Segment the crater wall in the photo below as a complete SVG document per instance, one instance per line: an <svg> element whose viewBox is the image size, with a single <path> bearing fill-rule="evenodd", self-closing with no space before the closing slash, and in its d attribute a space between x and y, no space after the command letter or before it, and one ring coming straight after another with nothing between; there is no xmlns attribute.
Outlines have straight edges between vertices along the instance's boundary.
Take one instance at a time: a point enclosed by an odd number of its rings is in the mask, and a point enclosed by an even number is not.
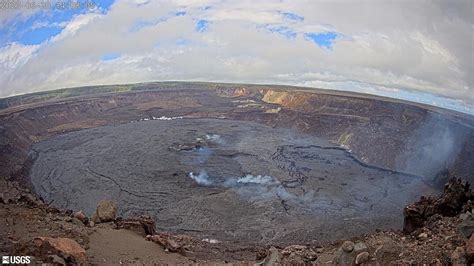
<svg viewBox="0 0 474 266"><path fill-rule="evenodd" d="M123 124L138 120L164 116L168 117L177 116L201 118L224 118L258 122L272 127L295 128L302 132L326 139L348 149L363 162L385 168L423 176L431 181L439 171L447 169L453 174L472 181L474 169L474 124L472 116L435 108L382 98L356 94L279 86L222 84L201 83L151 83L147 84L112 86L82 89L74 93L68 90L64 93L42 93L38 96L29 95L1 100L0 119L0 175L17 179L28 185L29 153L32 144L62 133L107 125Z"/></svg>

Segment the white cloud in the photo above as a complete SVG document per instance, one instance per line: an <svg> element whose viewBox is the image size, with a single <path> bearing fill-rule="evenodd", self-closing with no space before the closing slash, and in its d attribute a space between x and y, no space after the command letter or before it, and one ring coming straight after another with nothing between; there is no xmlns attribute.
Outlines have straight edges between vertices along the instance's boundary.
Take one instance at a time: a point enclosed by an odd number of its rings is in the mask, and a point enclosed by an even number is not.
<svg viewBox="0 0 474 266"><path fill-rule="evenodd" d="M53 42L59 41L66 38L73 36L82 28L97 19L104 16L104 15L97 13L87 13L85 14L81 14L76 16L68 23L65 26L61 33L53 37L51 40Z"/></svg>
<svg viewBox="0 0 474 266"><path fill-rule="evenodd" d="M33 55L38 49L40 45L24 45L17 43L12 43L0 48L0 68L5 71L12 71L17 68L28 62Z"/></svg>
<svg viewBox="0 0 474 266"><path fill-rule="evenodd" d="M353 90L372 93L401 90L428 92L474 104L473 51L473 10L471 1L363 2L271 1L217 1L191 0L141 1L119 1L105 14L90 13L74 17L65 27L62 33L40 47L3 47L0 54L0 61L5 71L0 74L2 85L0 96L71 86L157 80L212 80L216 81L281 83L316 86L337 89L347 89L354 85ZM304 37L304 33L336 31L338 35L331 49L323 49ZM266 24L286 27L298 35L294 38L288 38L281 34L261 29ZM211 22L205 32L200 33L195 30L196 23L200 18ZM121 54L120 58L106 62L100 60L101 55L112 52ZM288 12L302 16L304 20L293 21L286 19L281 12ZM151 22L137 31L131 31L132 26L142 21ZM185 16L173 16L178 11L186 11Z"/></svg>

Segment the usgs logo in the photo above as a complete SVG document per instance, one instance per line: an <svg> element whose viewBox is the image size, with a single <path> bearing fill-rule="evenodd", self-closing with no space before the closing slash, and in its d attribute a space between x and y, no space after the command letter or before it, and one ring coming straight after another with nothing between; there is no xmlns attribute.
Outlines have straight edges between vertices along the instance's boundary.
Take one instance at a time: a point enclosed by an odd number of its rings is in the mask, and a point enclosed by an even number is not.
<svg viewBox="0 0 474 266"><path fill-rule="evenodd" d="M2 264L29 264L31 261L30 256L3 256L2 259Z"/></svg>

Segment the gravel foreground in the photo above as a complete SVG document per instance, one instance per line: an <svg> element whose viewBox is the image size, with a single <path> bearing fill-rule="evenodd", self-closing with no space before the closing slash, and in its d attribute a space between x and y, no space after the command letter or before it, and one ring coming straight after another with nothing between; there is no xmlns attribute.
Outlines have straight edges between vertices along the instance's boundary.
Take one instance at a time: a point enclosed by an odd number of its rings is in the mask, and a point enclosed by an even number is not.
<svg viewBox="0 0 474 266"><path fill-rule="evenodd" d="M1 194L0 215L0 233L1 239L0 249L3 256L32 256L32 263L105 265L129 264L140 265L222 265L226 264L239 265L393 265L468 265L474 261L474 218L472 214L472 193L468 183L453 178L446 186L443 194L433 198L423 198L405 208L405 224L403 230L374 231L374 233L349 239L343 239L328 243L321 243L316 240L306 243L297 243L287 246L240 246L235 243L218 241L211 239L196 239L190 236L173 234L161 231L152 218L145 216L123 218L115 216L117 209L112 201L101 201L96 211L89 219L81 210L61 210L51 207L39 200L26 189L21 188L17 183L2 179L0 187Z"/></svg>

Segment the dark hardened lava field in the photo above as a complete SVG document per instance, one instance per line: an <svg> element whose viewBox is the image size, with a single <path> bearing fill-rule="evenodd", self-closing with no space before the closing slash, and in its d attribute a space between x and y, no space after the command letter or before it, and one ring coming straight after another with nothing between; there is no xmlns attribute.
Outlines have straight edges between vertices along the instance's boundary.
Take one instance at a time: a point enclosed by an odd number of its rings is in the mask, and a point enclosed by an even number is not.
<svg viewBox="0 0 474 266"><path fill-rule="evenodd" d="M419 178L365 165L352 156L349 152L324 140L289 129L278 129L251 122L217 119L178 119L170 121L160 120L143 121L115 126L107 126L60 135L34 145L32 149L38 154L31 171L31 179L37 193L57 207L71 209L84 209L90 215L99 199L110 198L117 201L121 216L146 213L152 214L161 229L193 235L198 237L243 242L285 243L315 239L330 240L371 231L375 228L395 228L401 226L402 218L401 211L404 205L431 190Z"/></svg>

